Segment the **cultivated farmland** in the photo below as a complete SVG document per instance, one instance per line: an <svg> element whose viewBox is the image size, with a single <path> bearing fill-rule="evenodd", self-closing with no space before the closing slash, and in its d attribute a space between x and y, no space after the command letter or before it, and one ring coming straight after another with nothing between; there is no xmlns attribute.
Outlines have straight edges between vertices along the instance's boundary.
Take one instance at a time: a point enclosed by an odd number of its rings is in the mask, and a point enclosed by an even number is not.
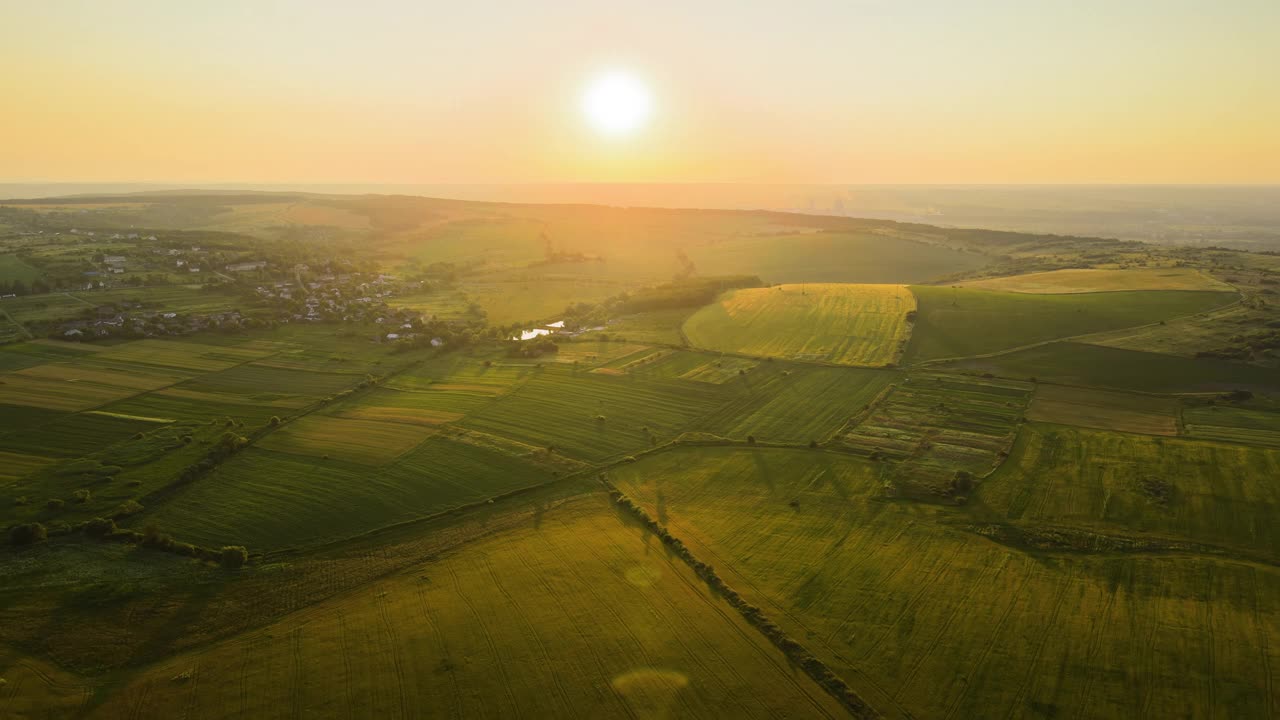
<svg viewBox="0 0 1280 720"><path fill-rule="evenodd" d="M1043 294L1130 291L1141 290L1168 290L1232 292L1232 286L1215 279L1199 270L1191 268L1142 268L1138 269L1070 269L993 278L958 283L959 287L998 291Z"/></svg>
<svg viewBox="0 0 1280 720"><path fill-rule="evenodd" d="M142 674L108 698L90 717L115 717L129 707L149 716L173 716L196 701L210 715L242 715L263 718L306 716L363 718L412 717L425 707L446 716L624 716L845 717L843 710L805 675L789 667L784 656L711 593L680 560L651 549L642 530L614 513L602 493L591 493L548 511L538 521L431 561L238 638L171 659ZM172 681L185 673L190 682Z"/></svg>
<svg viewBox="0 0 1280 720"><path fill-rule="evenodd" d="M1235 293L1196 291L1140 291L1068 294L1033 294L932 286L911 286L919 305L918 316L903 360L911 362L989 354L1079 335L1147 324L1207 311L1237 300Z"/></svg>
<svg viewBox="0 0 1280 720"><path fill-rule="evenodd" d="M1200 438L1280 448L1280 413L1214 405L1205 407L1188 408L1183 413L1186 434Z"/></svg>
<svg viewBox="0 0 1280 720"><path fill-rule="evenodd" d="M1267 693L1277 658L1267 639L1280 630L1280 575L1271 569L1199 556L1181 557L1044 552L1033 555L966 532L964 510L877 501L879 475L872 463L797 450L699 448L656 455L612 472L615 480L751 602L761 606L881 712L891 717L1081 716L1085 717L1206 716L1225 704L1236 717L1266 715L1275 698Z"/></svg>
<svg viewBox="0 0 1280 720"><path fill-rule="evenodd" d="M805 284L735 290L694 314L683 327L692 345L707 349L751 355L822 361L848 365L878 366L892 363L900 355L908 333L907 314L915 309L914 297L903 285L880 285Z"/></svg>
<svg viewBox="0 0 1280 720"><path fill-rule="evenodd" d="M910 494L946 492L956 471L961 470L980 476L994 468L1013 440L1030 396L1031 386L1025 383L940 376L913 375L895 387L889 395L841 431L835 440L842 448L872 459L896 461L887 474L899 491Z"/></svg>
<svg viewBox="0 0 1280 720"><path fill-rule="evenodd" d="M1178 435L1179 401L1172 398L1040 384L1025 416L1032 420L1095 428L1156 435Z"/></svg>

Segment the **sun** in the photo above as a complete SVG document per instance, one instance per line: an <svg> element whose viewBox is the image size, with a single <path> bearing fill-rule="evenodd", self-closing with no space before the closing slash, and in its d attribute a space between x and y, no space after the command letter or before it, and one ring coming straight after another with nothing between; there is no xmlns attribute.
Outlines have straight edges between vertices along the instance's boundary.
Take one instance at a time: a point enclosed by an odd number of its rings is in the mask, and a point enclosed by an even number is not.
<svg viewBox="0 0 1280 720"><path fill-rule="evenodd" d="M628 72L615 70L603 73L594 78L582 95L582 110L589 125L599 133L610 136L630 135L644 126L652 113L652 96L643 82Z"/></svg>

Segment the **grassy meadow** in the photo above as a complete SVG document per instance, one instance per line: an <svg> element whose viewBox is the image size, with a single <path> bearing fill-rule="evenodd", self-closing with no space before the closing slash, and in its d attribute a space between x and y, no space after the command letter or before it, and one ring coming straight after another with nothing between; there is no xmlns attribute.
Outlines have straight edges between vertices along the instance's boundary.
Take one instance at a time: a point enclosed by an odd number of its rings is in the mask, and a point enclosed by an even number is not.
<svg viewBox="0 0 1280 720"><path fill-rule="evenodd" d="M904 358L908 363L997 353L1070 337L1127 327L1149 324L1204 312L1226 305L1238 299L1234 293L1198 291L1136 291L1066 294L1034 294L933 286L911 286L920 308Z"/></svg>
<svg viewBox="0 0 1280 720"><path fill-rule="evenodd" d="M1214 278L1197 269L1182 267L1164 268L1110 269L1069 269L1007 276L957 283L958 287L997 291L1040 294L1086 293L1146 290L1165 290L1231 292L1235 289L1230 285Z"/></svg>
<svg viewBox="0 0 1280 720"><path fill-rule="evenodd" d="M432 713L461 716L648 717L731 715L735 717L845 717L842 708L699 582L689 569L654 546L642 530L614 512L601 492L576 497L537 516L536 522L475 543L284 618L248 634L170 658L136 675L105 698L86 716L107 718L132 713L161 718L192 712L198 717L413 717L429 706Z"/></svg>
<svg viewBox="0 0 1280 720"><path fill-rule="evenodd" d="M915 310L914 298L904 285L804 284L734 290L690 317L684 324L684 333L694 347L751 355L828 362L848 365L879 366L893 363L900 355L908 334L907 314Z"/></svg>
<svg viewBox="0 0 1280 720"><path fill-rule="evenodd" d="M1265 640L1280 630L1280 576L1273 568L1199 556L1172 557L1041 552L1036 555L995 543L963 529L970 520L963 510L879 501L878 471L873 463L802 450L748 450L717 448L659 454L611 473L619 487L638 500L738 590L806 644L886 717L1013 717L1264 716L1274 710L1275 652Z"/></svg>

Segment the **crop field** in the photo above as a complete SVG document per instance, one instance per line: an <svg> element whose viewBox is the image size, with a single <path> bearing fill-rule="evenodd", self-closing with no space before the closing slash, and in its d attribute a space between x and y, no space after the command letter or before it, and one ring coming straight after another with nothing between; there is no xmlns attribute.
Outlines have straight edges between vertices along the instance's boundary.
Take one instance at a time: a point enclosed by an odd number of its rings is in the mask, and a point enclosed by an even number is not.
<svg viewBox="0 0 1280 720"><path fill-rule="evenodd" d="M362 378L345 373L293 370L259 365L251 363L204 375L182 384L180 388L200 391L238 394L253 398L274 399L315 397L327 395L346 389L356 384Z"/></svg>
<svg viewBox="0 0 1280 720"><path fill-rule="evenodd" d="M45 379L12 373L0 376L0 403L10 405L22 405L53 410L76 411L95 407L136 394L138 390L126 387Z"/></svg>
<svg viewBox="0 0 1280 720"><path fill-rule="evenodd" d="M1004 377L1023 379L1032 378L1060 384L1092 386L1158 393L1223 391L1237 389L1268 391L1280 390L1280 374L1273 369L1223 360L1185 357L1071 342L1058 342L994 357L949 362L939 367L951 372L991 373Z"/></svg>
<svg viewBox="0 0 1280 720"><path fill-rule="evenodd" d="M135 433L153 429L154 423L110 415L78 413L60 418L38 426L14 430L0 436L0 448L14 452L40 454L63 457L75 457L93 452L129 437Z"/></svg>
<svg viewBox="0 0 1280 720"><path fill-rule="evenodd" d="M758 274L769 283L902 283L925 282L939 276L977 268L985 264L986 258L954 250L869 232L838 232L830 231L758 236L745 236L689 247L688 255L701 272L708 275Z"/></svg>
<svg viewBox="0 0 1280 720"><path fill-rule="evenodd" d="M1186 435L1198 438L1280 448L1280 413L1219 406L1188 408L1183 413Z"/></svg>
<svg viewBox="0 0 1280 720"><path fill-rule="evenodd" d="M752 436L764 442L805 443L826 440L868 404L896 378L897 374L890 371L847 368L828 368L795 366L789 369L765 367L731 382L744 388L737 398L698 423L697 430L739 440Z"/></svg>
<svg viewBox="0 0 1280 720"><path fill-rule="evenodd" d="M914 298L904 285L882 285L807 284L734 290L697 312L684 324L684 331L693 346L719 351L804 360L818 360L840 364L881 366L895 361L901 353L908 334L907 313L915 310Z"/></svg>
<svg viewBox="0 0 1280 720"><path fill-rule="evenodd" d="M803 450L700 448L661 453L611 472L620 488L644 505L705 562L837 672L874 707L888 717L1204 717L1223 712L1232 717L1264 717L1275 710L1276 648L1266 640L1280 630L1280 574L1273 568L1204 557L1114 556L1062 553L1033 556L962 530L963 510L878 501L877 470L866 461Z"/></svg>
<svg viewBox="0 0 1280 720"><path fill-rule="evenodd" d="M1167 290L1231 292L1235 289L1195 268L1166 268L1108 269L1068 269L994 278L958 283L959 287L998 291L1043 294L1105 292L1145 290Z"/></svg>
<svg viewBox="0 0 1280 720"><path fill-rule="evenodd" d="M119 365L171 368L195 374L226 370L240 364L268 355L272 351L254 346L246 347L226 346L167 340L144 339L112 347L93 356L94 361Z"/></svg>
<svg viewBox="0 0 1280 720"><path fill-rule="evenodd" d="M0 689L0 715L17 720L76 716L89 702L92 696L92 689L89 684L49 663L0 649L0 675L6 682Z"/></svg>
<svg viewBox="0 0 1280 720"><path fill-rule="evenodd" d="M49 362L79 358L98 349L94 346L73 344L44 340L37 340L28 342L0 345L0 372L13 371Z"/></svg>
<svg viewBox="0 0 1280 720"><path fill-rule="evenodd" d="M1178 435L1178 399L1063 386L1039 384L1025 416L1030 420L1109 430L1157 435Z"/></svg>
<svg viewBox="0 0 1280 720"><path fill-rule="evenodd" d="M22 260L17 254L0 254L0 282L10 283L17 281L28 283L41 277L41 272Z"/></svg>
<svg viewBox="0 0 1280 720"><path fill-rule="evenodd" d="M461 422L465 426L543 447L552 446L574 457L594 461L645 449L656 443L673 437L716 408L729 397L727 389L705 383L608 376L556 365L547 365L517 389L483 408Z"/></svg>
<svg viewBox="0 0 1280 720"><path fill-rule="evenodd" d="M936 488L946 486L958 469L981 475L993 468L1012 441L1033 389L1028 383L939 376L915 375L904 380L864 418L844 429L835 439L841 446L866 457L899 461L892 471L892 477L905 488L913 487Z"/></svg>
<svg viewBox="0 0 1280 720"><path fill-rule="evenodd" d="M364 465L383 465L393 461L398 457L416 446L433 432L430 428L402 422L381 422L369 419L353 419L312 415L290 423L273 432L257 444L264 449L306 456L318 457L322 456Z"/></svg>
<svg viewBox="0 0 1280 720"><path fill-rule="evenodd" d="M123 716L172 717L282 717L409 718L430 707L432 715L466 717L658 717L731 715L735 717L844 717L843 709L717 598L679 560L651 550L640 530L621 521L601 494L591 494L541 514L539 522L472 545L285 618L262 629L169 660L137 675L87 715L93 719Z"/></svg>
<svg viewBox="0 0 1280 720"><path fill-rule="evenodd" d="M245 544L257 551L333 540L439 512L511 490L543 483L551 479L551 471L496 448L436 436L429 437L391 464L376 466L348 461L335 452L330 460L321 460L317 453L335 450L317 447L315 456L292 455L266 449L275 443L262 442L223 464L214 474L186 487L155 512L145 514L140 521L179 531L193 542ZM393 423L369 423L419 433L424 429ZM380 452L380 447L370 447L360 459ZM323 418L307 418L346 423L358 422Z"/></svg>
<svg viewBox="0 0 1280 720"><path fill-rule="evenodd" d="M575 339L574 341L561 344L554 358L557 363L577 363L591 366L608 364L621 359L648 352L652 347L643 344L582 339Z"/></svg>
<svg viewBox="0 0 1280 720"><path fill-rule="evenodd" d="M55 461L51 458L14 452L0 451L0 482L6 482L20 479Z"/></svg>
<svg viewBox="0 0 1280 720"><path fill-rule="evenodd" d="M1243 549L1266 558L1280 557L1280 531L1272 520L1280 509L1280 487L1270 480L1280 472L1280 450L1187 439L1168 439L1032 424L1021 434L1008 461L980 487L980 502L996 515L1009 520L1059 525L1072 524L1113 532L1125 529L1208 544Z"/></svg>
<svg viewBox="0 0 1280 720"><path fill-rule="evenodd" d="M1148 324L1203 312L1235 302L1236 293L1197 291L1138 291L1070 294L1034 294L929 286L911 286L919 305L918 316L903 360L910 362L963 357L995 353L1074 336Z"/></svg>

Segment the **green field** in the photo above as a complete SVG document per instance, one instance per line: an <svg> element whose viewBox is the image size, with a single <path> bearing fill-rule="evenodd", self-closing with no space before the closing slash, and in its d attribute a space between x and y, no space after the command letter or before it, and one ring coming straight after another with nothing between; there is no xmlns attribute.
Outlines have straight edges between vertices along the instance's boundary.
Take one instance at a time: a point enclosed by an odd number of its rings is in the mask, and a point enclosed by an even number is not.
<svg viewBox="0 0 1280 720"><path fill-rule="evenodd" d="M1194 291L1142 291L1066 294L1031 294L930 286L911 286L919 305L918 317L903 360L910 362L990 354L1074 336L1148 324L1203 312L1231 303L1237 298L1234 293Z"/></svg>
<svg viewBox="0 0 1280 720"><path fill-rule="evenodd" d="M678 560L651 550L644 536L614 513L601 493L578 497L496 537L482 540L241 636L172 658L137 674L102 700L86 717L175 717L195 703L206 716L384 718L434 714L463 717L633 717L718 716L774 718L846 717L842 709L806 676L788 665L785 657L720 601ZM173 681L188 672L190 682Z"/></svg>
<svg viewBox="0 0 1280 720"><path fill-rule="evenodd" d="M540 447L552 446L571 456L590 461L598 461L643 450L693 428L697 419L711 412L728 399L730 390L706 383L605 375L558 365L546 365L516 390L488 405L462 421L463 426L511 438Z"/></svg>
<svg viewBox="0 0 1280 720"><path fill-rule="evenodd" d="M980 267L988 261L981 256L892 236L870 232L846 232L826 231L739 237L689 248L688 254L702 273L709 275L760 274L767 283L901 283L924 282L940 276Z"/></svg>
<svg viewBox="0 0 1280 720"><path fill-rule="evenodd" d="M1179 401L1172 398L1041 384L1037 386L1035 394L1026 414L1027 419L1031 420L1093 428L1157 435L1175 435L1179 433L1178 423Z"/></svg>
<svg viewBox="0 0 1280 720"><path fill-rule="evenodd" d="M694 314L685 322L683 330L692 346L719 351L802 360L814 360L850 365L879 366L893 363L900 355L908 334L907 313L915 310L914 298L903 285L881 285L806 284L734 290Z"/></svg>
<svg viewBox="0 0 1280 720"><path fill-rule="evenodd" d="M1083 526L1102 532L1135 532L1245 550L1272 561L1280 557L1280 531L1271 520L1280 509L1280 487L1271 481L1280 471L1280 450L1185 439L1166 439L1033 424L1019 438L1008 462L980 486L978 501L995 516L1012 522Z"/></svg>
<svg viewBox="0 0 1280 720"><path fill-rule="evenodd" d="M14 254L0 254L0 282L8 283L19 282L27 284L40 278L42 274L38 269L33 267Z"/></svg>
<svg viewBox="0 0 1280 720"><path fill-rule="evenodd" d="M853 416L858 413L898 376L893 372L861 369L813 368L795 366L789 369L770 368L750 374L739 381L746 389L738 398L698 423L698 430L738 440L753 437L762 442L805 444L811 441L825 441Z"/></svg>
<svg viewBox="0 0 1280 720"><path fill-rule="evenodd" d="M1271 391L1280 390L1280 376L1273 369L1222 360L1192 358L1070 342L1048 344L1004 355L945 363L938 368L949 371L971 373L991 373L1003 377L1024 379L1031 378L1062 384L1092 386L1148 392L1201 392L1240 389Z"/></svg>
<svg viewBox="0 0 1280 720"><path fill-rule="evenodd" d="M1032 389L1027 383L980 379L917 375L907 378L880 402L843 429L835 440L838 446L862 456L893 462L883 471L899 492L936 494L947 490L957 470L963 470L980 476L995 467L1010 444L1020 423Z"/></svg>
<svg viewBox="0 0 1280 720"><path fill-rule="evenodd" d="M615 483L642 503L734 587L820 656L879 711L889 717L1135 717L1266 716L1276 701L1265 689L1274 684L1275 649L1265 641L1280 629L1280 575L1274 568L1209 558L1071 553L1028 554L961 530L967 519L961 510L878 501L877 470L869 463L801 450L703 449L666 453L614 471Z"/></svg>
<svg viewBox="0 0 1280 720"><path fill-rule="evenodd" d="M157 511L140 517L139 524L152 523L178 533L192 541L211 544L244 544L259 551L339 539L417 518L508 491L545 482L552 478L550 472L531 462L473 444L433 436L388 466L375 468L345 460L337 453L331 459L274 452L264 449L250 449L224 464L216 473L182 489Z"/></svg>
<svg viewBox="0 0 1280 720"><path fill-rule="evenodd" d="M1187 408L1183 413L1186 434L1199 438L1280 448L1280 412L1216 406Z"/></svg>
<svg viewBox="0 0 1280 720"><path fill-rule="evenodd" d="M1195 268L1168 268L1116 269L1070 269L993 278L959 283L960 287L998 291L1043 294L1104 292L1146 290L1170 290L1231 292L1235 289Z"/></svg>

